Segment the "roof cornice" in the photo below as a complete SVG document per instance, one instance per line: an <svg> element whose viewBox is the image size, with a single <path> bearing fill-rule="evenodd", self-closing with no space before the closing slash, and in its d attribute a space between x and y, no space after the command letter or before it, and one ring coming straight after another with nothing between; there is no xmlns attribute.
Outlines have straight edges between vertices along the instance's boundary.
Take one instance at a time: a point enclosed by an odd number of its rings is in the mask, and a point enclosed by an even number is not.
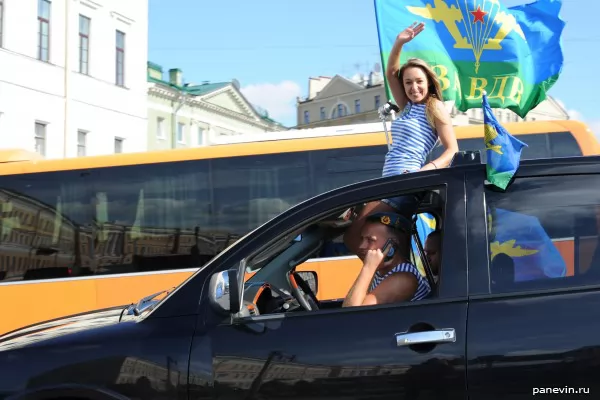
<svg viewBox="0 0 600 400"><path fill-rule="evenodd" d="M266 129L270 129L280 126L276 124L271 124L260 118L253 117L233 111L223 107L204 101L205 96L194 96L194 98L188 98L187 103L188 105L213 112L222 116L229 117ZM176 102L181 94L172 89L163 87L162 85L153 84L149 87L148 92L149 96ZM220 92L220 90L215 92Z"/></svg>

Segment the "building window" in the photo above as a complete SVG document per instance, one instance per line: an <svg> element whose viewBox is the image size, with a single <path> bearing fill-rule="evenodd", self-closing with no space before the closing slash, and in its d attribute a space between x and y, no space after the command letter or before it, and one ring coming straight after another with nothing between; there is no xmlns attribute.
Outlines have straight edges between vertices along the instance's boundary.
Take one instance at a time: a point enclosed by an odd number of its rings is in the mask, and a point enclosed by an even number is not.
<svg viewBox="0 0 600 400"><path fill-rule="evenodd" d="M90 19L80 14L79 19L79 72L83 74L89 74L89 47L90 25Z"/></svg>
<svg viewBox="0 0 600 400"><path fill-rule="evenodd" d="M348 110L346 106L343 104L338 102L337 107L335 107L332 113L332 118L339 118L344 117L348 114Z"/></svg>
<svg viewBox="0 0 600 400"><path fill-rule="evenodd" d="M197 144L198 146L202 146L204 145L205 131L203 128L198 126L197 129Z"/></svg>
<svg viewBox="0 0 600 400"><path fill-rule="evenodd" d="M3 27L4 15L3 10L4 12L3 4L4 0L0 0L0 47L3 47Z"/></svg>
<svg viewBox="0 0 600 400"><path fill-rule="evenodd" d="M46 133L46 129L47 125L43 123L37 122L35 124L35 151L44 157L46 154L45 149Z"/></svg>
<svg viewBox="0 0 600 400"><path fill-rule="evenodd" d="M78 156L85 156L86 154L86 144L87 132L79 130L78 132L77 153Z"/></svg>
<svg viewBox="0 0 600 400"><path fill-rule="evenodd" d="M38 0L38 59L42 61L49 62L49 47L50 43L49 39L50 29L50 10L51 4L50 0Z"/></svg>
<svg viewBox="0 0 600 400"><path fill-rule="evenodd" d="M325 121L326 117L325 107L321 107L320 110L320 119Z"/></svg>
<svg viewBox="0 0 600 400"><path fill-rule="evenodd" d="M360 113L360 99L356 99L355 102L355 113Z"/></svg>
<svg viewBox="0 0 600 400"><path fill-rule="evenodd" d="M181 143L184 143L184 134L185 124L180 122L177 126L177 141Z"/></svg>
<svg viewBox="0 0 600 400"><path fill-rule="evenodd" d="M308 124L310 122L309 111L307 110L305 111L304 112L304 124Z"/></svg>
<svg viewBox="0 0 600 400"><path fill-rule="evenodd" d="M120 86L124 86L124 72L125 50L125 33L117 30L116 33L116 85Z"/></svg>
<svg viewBox="0 0 600 400"><path fill-rule="evenodd" d="M123 151L123 143L124 139L115 137L114 142L114 150L115 154L122 153Z"/></svg>
<svg viewBox="0 0 600 400"><path fill-rule="evenodd" d="M157 118L156 135L158 139L164 139L165 137L165 119L160 117Z"/></svg>
<svg viewBox="0 0 600 400"><path fill-rule="evenodd" d="M379 109L380 105L381 105L380 102L380 95L376 95L375 98L375 109Z"/></svg>

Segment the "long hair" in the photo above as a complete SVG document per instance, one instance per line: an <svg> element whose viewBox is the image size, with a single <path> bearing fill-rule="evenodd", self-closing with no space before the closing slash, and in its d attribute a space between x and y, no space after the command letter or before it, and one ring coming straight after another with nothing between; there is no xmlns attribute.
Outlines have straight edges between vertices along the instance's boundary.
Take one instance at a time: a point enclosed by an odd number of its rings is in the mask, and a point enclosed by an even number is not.
<svg viewBox="0 0 600 400"><path fill-rule="evenodd" d="M406 98L408 99L408 97L403 84L403 76L406 69L414 67L421 69L427 78L427 82L428 92L426 102L426 113L427 119L433 129L435 130L435 118L443 122L448 122L446 116L441 115L437 108L435 100L437 99L443 101L441 86L435 73L425 61L417 58L410 58L399 70L397 78L399 81Z"/></svg>

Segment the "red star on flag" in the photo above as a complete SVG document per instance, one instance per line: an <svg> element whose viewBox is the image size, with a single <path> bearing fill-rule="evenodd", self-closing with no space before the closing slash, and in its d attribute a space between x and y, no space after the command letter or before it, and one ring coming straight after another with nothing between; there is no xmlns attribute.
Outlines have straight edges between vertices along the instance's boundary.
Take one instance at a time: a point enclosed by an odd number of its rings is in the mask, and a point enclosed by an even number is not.
<svg viewBox="0 0 600 400"><path fill-rule="evenodd" d="M480 6L479 5L476 11L471 11L470 13L474 16L474 20L473 23L475 23L479 22L484 23L484 16L488 14L487 12L481 10Z"/></svg>

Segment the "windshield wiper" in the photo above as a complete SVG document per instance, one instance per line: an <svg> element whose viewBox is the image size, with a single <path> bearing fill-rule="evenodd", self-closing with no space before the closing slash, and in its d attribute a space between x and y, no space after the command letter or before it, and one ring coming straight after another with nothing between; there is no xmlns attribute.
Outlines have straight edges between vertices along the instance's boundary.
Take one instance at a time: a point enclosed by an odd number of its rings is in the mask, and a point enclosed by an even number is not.
<svg viewBox="0 0 600 400"><path fill-rule="evenodd" d="M154 300L155 298L164 293L169 294L174 288L170 290L164 290L145 297L139 300L140 301L136 304L133 303L126 308L125 313L128 315L132 315L139 316L143 312L158 304L162 300Z"/></svg>

